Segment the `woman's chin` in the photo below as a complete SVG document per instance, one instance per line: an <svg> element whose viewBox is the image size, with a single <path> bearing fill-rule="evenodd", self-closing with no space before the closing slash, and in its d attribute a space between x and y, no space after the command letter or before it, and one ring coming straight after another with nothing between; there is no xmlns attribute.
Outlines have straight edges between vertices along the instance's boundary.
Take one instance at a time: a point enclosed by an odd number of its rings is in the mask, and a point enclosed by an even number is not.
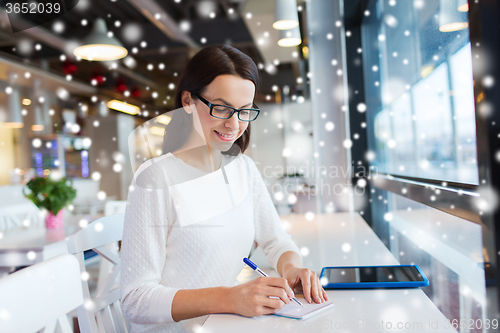
<svg viewBox="0 0 500 333"><path fill-rule="evenodd" d="M234 143L234 141L225 142L219 141L220 142L211 141L210 144L211 148L215 149L222 152L226 151L230 149Z"/></svg>

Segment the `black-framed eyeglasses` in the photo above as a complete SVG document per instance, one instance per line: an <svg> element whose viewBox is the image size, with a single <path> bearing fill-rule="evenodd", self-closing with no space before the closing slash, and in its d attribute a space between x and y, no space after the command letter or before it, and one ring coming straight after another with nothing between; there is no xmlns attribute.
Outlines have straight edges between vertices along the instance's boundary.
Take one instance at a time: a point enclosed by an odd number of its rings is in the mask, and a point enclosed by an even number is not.
<svg viewBox="0 0 500 333"><path fill-rule="evenodd" d="M195 93L194 95L210 108L210 115L216 118L221 119L227 119L231 118L237 111L239 121L254 121L258 116L261 110L254 104L253 106L256 108L247 108L237 109L233 107L225 105L219 104L215 104L208 101L199 95Z"/></svg>

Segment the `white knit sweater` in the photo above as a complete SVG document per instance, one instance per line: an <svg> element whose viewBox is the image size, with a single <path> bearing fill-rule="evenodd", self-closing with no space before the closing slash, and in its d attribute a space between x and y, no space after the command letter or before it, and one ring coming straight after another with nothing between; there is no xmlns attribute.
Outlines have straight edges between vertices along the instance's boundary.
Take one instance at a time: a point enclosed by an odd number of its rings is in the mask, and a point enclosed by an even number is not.
<svg viewBox="0 0 500 333"><path fill-rule="evenodd" d="M128 197L121 251L122 266L120 276L121 299L123 312L131 323L133 333L144 332L182 332L191 331L203 324L206 316L174 323L171 314L172 301L177 290L237 285L236 278L244 264L242 259L247 257L254 241L263 249L271 265L275 270L279 258L286 251L300 252L282 226L279 217L262 178L252 159L244 154L234 157L224 155L222 167L215 172L205 173L191 166L170 153L146 162L135 173Z"/></svg>

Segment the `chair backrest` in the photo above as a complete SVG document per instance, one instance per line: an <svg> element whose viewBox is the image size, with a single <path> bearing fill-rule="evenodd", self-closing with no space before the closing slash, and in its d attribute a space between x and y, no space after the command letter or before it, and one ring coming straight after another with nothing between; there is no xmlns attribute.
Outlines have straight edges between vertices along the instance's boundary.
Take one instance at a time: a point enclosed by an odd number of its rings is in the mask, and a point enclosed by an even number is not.
<svg viewBox="0 0 500 333"><path fill-rule="evenodd" d="M68 252L76 256L78 260L81 272L87 279L81 279L81 286L83 291L84 305L77 308L78 321L81 332L96 333L104 333L121 332L126 333L130 331L130 325L123 315L120 304L120 287L111 289L120 271L121 263L119 256L111 252L105 245L121 240L123 234L124 218L124 214L119 214L102 217L96 220L91 223L84 228L67 237ZM104 282L98 289L94 298L91 298L88 281L88 274L86 270L83 251L92 249L104 258L112 263L114 267L109 273Z"/></svg>
<svg viewBox="0 0 500 333"><path fill-rule="evenodd" d="M126 209L127 201L125 200L109 200L111 201L107 201L104 207L104 215L107 216L117 214L124 214Z"/></svg>
<svg viewBox="0 0 500 333"><path fill-rule="evenodd" d="M127 201L115 200L107 201L104 207L104 215L106 216L118 214L124 214L127 206ZM97 282L97 288L100 288L114 266L112 263L104 258L100 258L99 270L99 274ZM114 242L107 245L106 244L106 248L115 254L119 254L119 247L118 242Z"/></svg>
<svg viewBox="0 0 500 333"><path fill-rule="evenodd" d="M66 314L83 304L83 295L81 287L81 275L78 263L75 257L69 254L63 254L20 270L0 279L0 332L33 333L45 328L44 333L54 333L58 322L63 333L73 332Z"/></svg>
<svg viewBox="0 0 500 333"><path fill-rule="evenodd" d="M0 231L4 231L15 228L24 227L22 226L37 227L43 225L44 220L40 210L31 202L26 200L19 204L8 205L4 205L0 206Z"/></svg>

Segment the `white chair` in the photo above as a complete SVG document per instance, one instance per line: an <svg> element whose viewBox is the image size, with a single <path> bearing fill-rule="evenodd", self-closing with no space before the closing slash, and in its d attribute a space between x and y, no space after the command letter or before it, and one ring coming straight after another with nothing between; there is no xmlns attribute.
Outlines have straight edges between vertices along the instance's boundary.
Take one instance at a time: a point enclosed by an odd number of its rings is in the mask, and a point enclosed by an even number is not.
<svg viewBox="0 0 500 333"><path fill-rule="evenodd" d="M104 209L104 215L106 216L118 214L124 214L126 209L127 201L125 200L111 200L106 202Z"/></svg>
<svg viewBox="0 0 500 333"><path fill-rule="evenodd" d="M104 215L106 216L118 214L124 214L126 209L127 201L112 200L106 202L104 209ZM101 257L100 263L98 280L97 281L97 288L101 288L102 285L109 273L113 267L113 264L109 261ZM112 253L118 255L119 249L118 242L114 242L107 245L106 246Z"/></svg>
<svg viewBox="0 0 500 333"><path fill-rule="evenodd" d="M37 227L43 225L44 220L42 215L39 209L31 201L25 200L21 203L5 205L0 206L0 231L4 231L25 226L25 222L29 224L27 226L33 227Z"/></svg>
<svg viewBox="0 0 500 333"><path fill-rule="evenodd" d="M25 268L0 279L0 332L33 333L45 328L44 333L54 333L58 322L63 333L73 332L66 314L83 304L83 295L81 287L81 275L78 262L75 257L69 254L63 254L47 260Z"/></svg>
<svg viewBox="0 0 500 333"><path fill-rule="evenodd" d="M118 214L99 218L91 223L83 229L67 237L68 252L76 256L79 263L81 272L85 275L86 271L83 252L87 250L91 249L98 253L101 257L106 259L112 263L114 267L110 272L97 292L94 298L91 297L87 280L82 279L81 284L85 306L81 306L77 308L77 313L80 331L86 333L104 333L121 332L126 333L130 331L130 324L123 315L120 304L120 287L111 289L120 271L121 261L119 257L107 249L105 245L120 241L123 234L124 214Z"/></svg>

